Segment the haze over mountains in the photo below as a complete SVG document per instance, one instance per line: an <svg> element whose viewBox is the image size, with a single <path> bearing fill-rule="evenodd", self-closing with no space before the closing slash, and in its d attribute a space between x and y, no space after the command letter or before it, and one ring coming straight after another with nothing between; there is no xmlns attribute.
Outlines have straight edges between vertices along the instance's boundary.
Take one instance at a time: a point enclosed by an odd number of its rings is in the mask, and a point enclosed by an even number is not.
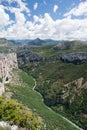
<svg viewBox="0 0 87 130"><path fill-rule="evenodd" d="M34 45L38 45L49 44L50 42L50 44L59 42L60 41L49 39L47 39L43 40L39 38L34 39L30 40L32 39L27 39L23 40L25 39L21 40L8 40L15 44L24 44L27 45L25 44Z"/></svg>

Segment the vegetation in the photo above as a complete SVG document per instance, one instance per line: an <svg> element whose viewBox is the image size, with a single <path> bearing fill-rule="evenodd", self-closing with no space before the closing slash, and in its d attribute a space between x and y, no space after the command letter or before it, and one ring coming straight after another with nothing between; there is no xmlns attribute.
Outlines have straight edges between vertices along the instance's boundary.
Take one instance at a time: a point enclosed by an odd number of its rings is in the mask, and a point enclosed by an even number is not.
<svg viewBox="0 0 87 130"><path fill-rule="evenodd" d="M53 129L60 130L65 130L69 129L70 130L74 130L72 129L76 130L78 128L76 128L65 120L59 115L53 111L51 110L43 103L41 95L34 91L33 92L33 88L35 84L35 83L34 79L26 73L22 71L18 72L15 72L15 73L13 78L14 82L13 80L11 83L6 85L6 88L10 89L7 91L11 91L12 93L12 98L16 99L17 100L32 109L32 111L36 112L40 117L42 117L44 124L42 126L41 130L55 130ZM16 74L19 75L19 78L17 76L16 81L15 78L16 76L15 74ZM18 78L19 80L18 82Z"/></svg>
<svg viewBox="0 0 87 130"><path fill-rule="evenodd" d="M0 78L0 82L2 82L2 78Z"/></svg>
<svg viewBox="0 0 87 130"><path fill-rule="evenodd" d="M8 127L4 127L0 126L0 130L10 130L12 129Z"/></svg>
<svg viewBox="0 0 87 130"><path fill-rule="evenodd" d="M49 45L40 47L31 47L31 50L36 52L44 57L44 60L42 61L32 63L28 63L22 66L22 64L20 67L29 74L31 74L37 81L37 85L36 90L40 92L42 95L44 99L46 104L52 108L52 109L61 114L67 117L71 120L77 124L81 127L85 129L87 129L87 102L86 104L87 98L86 94L87 88L87 87L75 91L72 88L76 87L72 85L68 88L69 90L69 95L63 100L64 101L60 100L65 90L64 85L68 83L83 77L83 84L86 83L87 79L87 63L78 65L75 65L71 63L64 63L59 60L59 56L62 54L72 52L87 52L87 44L85 43L81 43L74 41L75 42L70 42L71 45L69 49L65 50L53 50L53 45ZM70 100L72 100L72 102L70 105Z"/></svg>
<svg viewBox="0 0 87 130"><path fill-rule="evenodd" d="M82 41L66 41L63 43L67 44L68 42L68 46L70 43L70 47L68 49L62 50L54 50L53 47L54 49L54 44L49 45L51 44L40 46L41 47L35 46L37 47L34 46L30 47L31 50L44 57L49 57L61 55L63 53L78 52L87 52L87 42L82 42L84 41L80 42Z"/></svg>
<svg viewBox="0 0 87 130"><path fill-rule="evenodd" d="M21 127L25 128L24 127L28 129L29 130L29 129L36 130L39 128L40 124L39 119L38 121L38 117L37 119L36 116L27 108L13 100L9 99L11 100L6 100L2 97L0 97L0 120L6 121L7 122L12 125L13 124L17 125L17 126Z"/></svg>
<svg viewBox="0 0 87 130"><path fill-rule="evenodd" d="M87 63L79 65L75 65L71 63L63 63L60 59L60 55L62 54L74 52L87 52L87 42L73 41L70 42L66 41L65 44L68 42L68 46L70 43L70 46L64 50L55 50L53 49L54 45L53 44L49 45L39 46L40 47L34 46L36 47L30 46L30 49L28 45L27 44L28 49L42 56L43 60L42 61L34 62L30 62L26 64L19 64L20 68L27 72L29 75L23 72L19 72L18 75L20 75L19 84L18 83L18 82L7 84L7 88L12 92L12 98L17 100L32 109L34 113L35 111L39 116L43 118L44 121L43 126L44 127L40 129L46 130L44 129L51 130L55 129L62 130L60 129L67 130L67 129L72 130L76 128L64 120L61 116L50 110L44 104L40 95L33 90L35 83L33 79L30 75L31 75L36 79L37 83L36 90L41 93L45 103L58 113L67 117L78 125L86 130L87 128L87 102L86 104L87 98L87 87L84 87L80 89L77 89L77 86L74 84L70 84L66 89L64 86L65 84L70 83L73 81L77 80L82 77L83 79L82 85L86 84L87 78ZM64 92L68 92L68 97L67 95L64 99ZM1 46L1 53L4 48L5 47ZM6 50L5 51L9 50L9 46Z"/></svg>

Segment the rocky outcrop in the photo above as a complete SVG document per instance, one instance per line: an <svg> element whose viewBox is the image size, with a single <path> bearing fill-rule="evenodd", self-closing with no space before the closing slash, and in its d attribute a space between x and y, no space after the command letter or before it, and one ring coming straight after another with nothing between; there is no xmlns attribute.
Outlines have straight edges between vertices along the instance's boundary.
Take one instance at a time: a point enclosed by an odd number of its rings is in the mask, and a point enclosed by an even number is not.
<svg viewBox="0 0 87 130"><path fill-rule="evenodd" d="M58 95L53 98L47 98L45 99L44 97L44 103L49 106L54 106L58 104L64 104L66 102L67 98L70 105L75 99L75 97L81 95L82 91L87 89L87 81L85 82L84 83L84 78L82 77L76 80L73 80L73 81L63 85L60 93L58 94L56 94Z"/></svg>
<svg viewBox="0 0 87 130"><path fill-rule="evenodd" d="M62 98L63 99L67 98L71 93L74 97L75 94L79 95L82 91L80 90L85 89L87 88L87 80L84 84L84 81L83 77L82 77L78 79L68 83L64 85L64 87L62 93L63 93Z"/></svg>
<svg viewBox="0 0 87 130"><path fill-rule="evenodd" d="M2 96L2 95L5 91L4 84L0 82L0 96Z"/></svg>
<svg viewBox="0 0 87 130"><path fill-rule="evenodd" d="M84 78L82 77L78 79L68 83L64 85L62 92L61 99L64 101L62 102L66 104L67 101L68 103L69 108L76 99L76 97L80 97L84 91L87 91L87 81L84 82Z"/></svg>
<svg viewBox="0 0 87 130"><path fill-rule="evenodd" d="M5 54L1 53L0 56L0 79L1 77L4 81L9 80L10 76L11 78L12 71L13 69L17 69L18 67L17 58L16 53L11 53Z"/></svg>
<svg viewBox="0 0 87 130"><path fill-rule="evenodd" d="M6 54L1 53L0 56L0 77L2 81L1 83L0 81L0 95L1 95L5 92L4 85L7 81L8 83L12 77L12 73L13 69L18 69L18 66L16 53L12 53Z"/></svg>
<svg viewBox="0 0 87 130"><path fill-rule="evenodd" d="M0 121L0 128L2 128L4 130L4 129L13 130L18 130L18 126L14 125L10 125L6 122L2 121Z"/></svg>
<svg viewBox="0 0 87 130"><path fill-rule="evenodd" d="M52 48L55 50L66 50L70 48L70 43L68 42L61 42L59 43L55 46Z"/></svg>
<svg viewBox="0 0 87 130"><path fill-rule="evenodd" d="M63 99L61 97L57 99L44 99L44 103L48 106L55 106L57 104L62 104L63 103Z"/></svg>
<svg viewBox="0 0 87 130"><path fill-rule="evenodd" d="M64 55L60 56L60 60L62 60L64 62L77 64L81 64L87 62L87 53L83 52L79 52L75 53L63 54Z"/></svg>
<svg viewBox="0 0 87 130"><path fill-rule="evenodd" d="M19 60L18 59L19 64L24 64L25 63L38 61L42 60L42 57L39 55L34 53L29 50L22 50L17 52L17 56Z"/></svg>

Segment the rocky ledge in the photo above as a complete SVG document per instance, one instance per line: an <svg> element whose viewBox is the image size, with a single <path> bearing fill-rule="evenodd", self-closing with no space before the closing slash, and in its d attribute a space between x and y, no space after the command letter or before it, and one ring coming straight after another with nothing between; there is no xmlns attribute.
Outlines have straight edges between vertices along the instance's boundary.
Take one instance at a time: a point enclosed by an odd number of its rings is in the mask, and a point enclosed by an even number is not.
<svg viewBox="0 0 87 130"><path fill-rule="evenodd" d="M87 62L87 53L85 52L79 52L75 53L63 54L64 55L60 56L60 60L62 60L64 62L78 64L82 64Z"/></svg>
<svg viewBox="0 0 87 130"><path fill-rule="evenodd" d="M30 62L36 62L42 60L42 57L41 56L37 54L32 52L33 51L27 50L21 50L17 52L18 63L21 64L22 64Z"/></svg>

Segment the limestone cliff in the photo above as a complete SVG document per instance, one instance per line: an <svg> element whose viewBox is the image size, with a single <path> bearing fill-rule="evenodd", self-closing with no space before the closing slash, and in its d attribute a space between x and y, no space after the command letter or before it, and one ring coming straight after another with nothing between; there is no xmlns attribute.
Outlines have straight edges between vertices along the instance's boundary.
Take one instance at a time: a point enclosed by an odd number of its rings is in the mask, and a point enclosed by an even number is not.
<svg viewBox="0 0 87 130"><path fill-rule="evenodd" d="M16 53L12 53L6 54L1 53L0 56L0 77L2 80L2 82L0 84L0 94L1 96L4 91L5 91L4 88L4 83L8 82L11 78L12 77L12 73L13 69L17 69L18 67L17 58Z"/></svg>
<svg viewBox="0 0 87 130"><path fill-rule="evenodd" d="M75 52L77 53L72 53L64 54L60 57L60 61L61 60L64 62L70 63L79 64L86 63L87 61L87 53L85 52Z"/></svg>
<svg viewBox="0 0 87 130"><path fill-rule="evenodd" d="M62 93L62 99L64 100L69 97L71 98L69 98L70 104L75 100L75 97L81 95L81 93L84 92L82 91L87 89L87 81L84 82L84 78L82 77L78 79L68 83L64 85L64 87Z"/></svg>

